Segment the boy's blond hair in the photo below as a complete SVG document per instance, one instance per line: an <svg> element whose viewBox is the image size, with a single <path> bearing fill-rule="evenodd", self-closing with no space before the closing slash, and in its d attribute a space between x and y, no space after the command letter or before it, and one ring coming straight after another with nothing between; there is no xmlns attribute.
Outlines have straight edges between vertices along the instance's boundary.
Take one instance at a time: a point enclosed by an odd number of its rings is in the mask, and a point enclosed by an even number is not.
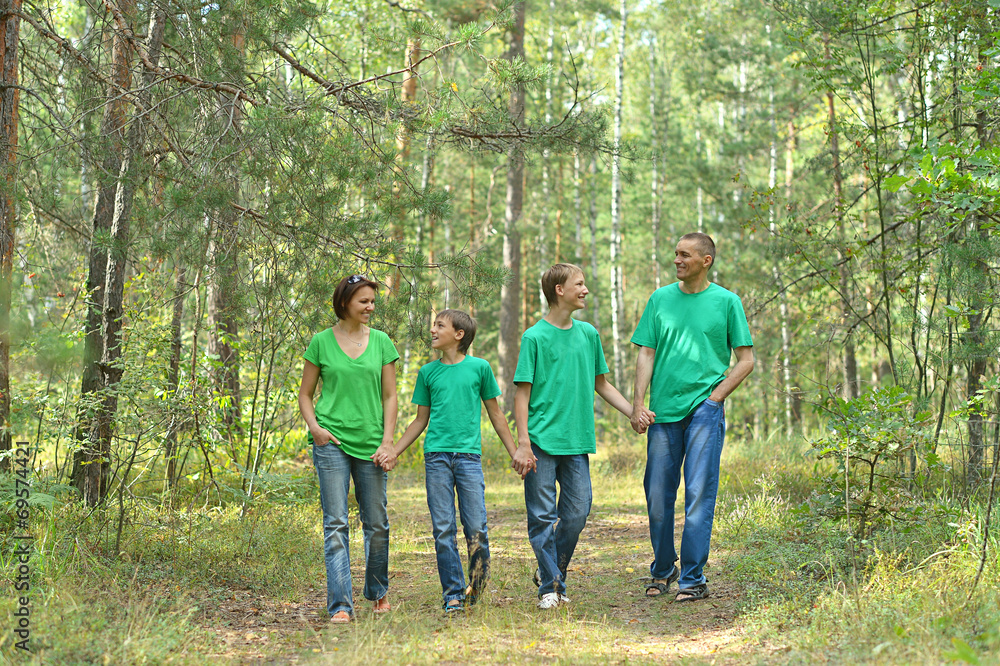
<svg viewBox="0 0 1000 666"><path fill-rule="evenodd" d="M550 307L556 306L557 302L556 286L564 284L568 280L578 274L584 275L583 269L577 265L566 263L559 263L548 269L543 275L541 279L541 286L546 299Z"/></svg>

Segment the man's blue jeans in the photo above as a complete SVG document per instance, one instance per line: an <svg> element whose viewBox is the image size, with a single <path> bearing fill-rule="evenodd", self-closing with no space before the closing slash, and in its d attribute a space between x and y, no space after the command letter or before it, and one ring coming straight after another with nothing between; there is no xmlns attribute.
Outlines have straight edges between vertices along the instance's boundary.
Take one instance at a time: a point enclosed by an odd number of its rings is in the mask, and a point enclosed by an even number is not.
<svg viewBox="0 0 1000 666"><path fill-rule="evenodd" d="M365 598L374 601L384 597L388 589L388 567L389 533L386 492L387 474L370 460L362 460L348 455L339 447L331 443L323 446L313 446L313 461L319 480L321 504L323 512L324 548L327 577L327 605L330 615L343 610L353 615L353 598L349 551L348 508L349 480L353 477L363 531L366 566L363 594Z"/></svg>
<svg viewBox="0 0 1000 666"><path fill-rule="evenodd" d="M651 425L647 432L647 463L644 481L654 559L649 570L653 579L666 579L673 572L677 556L674 543L674 508L682 467L685 481L685 519L681 542L679 588L689 588L706 582L703 570L708 558L719 480L720 459L725 437L724 404L706 400L681 421Z"/></svg>
<svg viewBox="0 0 1000 666"><path fill-rule="evenodd" d="M539 595L555 592L565 594L567 569L591 508L592 494L588 455L549 455L532 443L532 451L537 459L537 469L526 476L524 484L529 541L535 554L538 565ZM558 502L556 491L557 482L559 486Z"/></svg>
<svg viewBox="0 0 1000 666"><path fill-rule="evenodd" d="M490 558L485 501L485 486L480 455L467 453L431 452L425 454L425 479L428 507L430 512L437 559L437 565L445 607L452 600L465 600L465 579L457 543L457 530L455 508L455 498L457 493L460 517L466 541L469 560L469 584L477 593L483 589L488 578Z"/></svg>

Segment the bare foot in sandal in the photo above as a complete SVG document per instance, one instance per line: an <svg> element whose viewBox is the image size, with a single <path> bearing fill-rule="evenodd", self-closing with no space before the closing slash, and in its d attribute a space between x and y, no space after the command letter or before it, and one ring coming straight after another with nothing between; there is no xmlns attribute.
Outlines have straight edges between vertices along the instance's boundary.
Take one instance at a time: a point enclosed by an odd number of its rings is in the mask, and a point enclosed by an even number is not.
<svg viewBox="0 0 1000 666"><path fill-rule="evenodd" d="M380 599L374 602L374 613L386 613L390 611L391 607L386 595Z"/></svg>
<svg viewBox="0 0 1000 666"><path fill-rule="evenodd" d="M331 616L330 621L332 623L340 624L344 623L348 623L352 620L350 614L346 611L341 610L335 613Z"/></svg>
<svg viewBox="0 0 1000 666"><path fill-rule="evenodd" d="M646 587L645 597L654 598L667 593L669 584L669 579L653 579L651 584Z"/></svg>

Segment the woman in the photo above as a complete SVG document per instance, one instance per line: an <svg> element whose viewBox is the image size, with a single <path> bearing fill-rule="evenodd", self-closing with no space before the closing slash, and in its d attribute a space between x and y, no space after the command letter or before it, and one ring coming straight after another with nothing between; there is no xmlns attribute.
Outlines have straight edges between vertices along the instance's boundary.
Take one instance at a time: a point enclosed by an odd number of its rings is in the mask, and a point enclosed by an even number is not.
<svg viewBox="0 0 1000 666"><path fill-rule="evenodd" d="M360 275L353 275L340 281L334 292L333 301L338 323L313 337L304 356L304 368L298 399L301 413L308 427L314 462L319 480L323 517L328 609L333 623L350 623L354 613L349 553L348 500L349 483L353 476L363 529L366 558L364 597L373 601L375 613L387 612L389 528L386 507L386 472L372 461L377 453L391 450L397 417L396 374L394 362L400 357L386 333L367 327L375 305L376 283ZM323 380L321 394L314 408L313 397L319 378Z"/></svg>

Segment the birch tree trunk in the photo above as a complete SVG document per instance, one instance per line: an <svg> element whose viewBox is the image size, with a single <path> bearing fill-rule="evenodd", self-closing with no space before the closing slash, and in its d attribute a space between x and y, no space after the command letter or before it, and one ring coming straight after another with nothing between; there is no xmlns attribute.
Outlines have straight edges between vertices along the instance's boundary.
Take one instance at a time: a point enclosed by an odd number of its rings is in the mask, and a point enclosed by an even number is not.
<svg viewBox="0 0 1000 666"><path fill-rule="evenodd" d="M3 189L0 193L0 454L12 450L12 435L10 429L10 351L11 343L10 320L12 289L13 252L17 222L15 193L16 189L19 110L18 64L20 19L16 13L21 11L22 0L1 0L0 5L0 153ZM10 459L5 457L0 460L0 471L11 469Z"/></svg>
<svg viewBox="0 0 1000 666"><path fill-rule="evenodd" d="M615 385L620 388L623 384L623 370L624 364L621 329L623 314L622 269L621 264L621 162L620 152L622 133L622 116L627 15L627 7L626 0L622 0L620 4L621 21L618 44L618 54L616 62L615 83L616 87L614 113L614 152L612 158L612 185L610 257L612 335L613 339L613 358Z"/></svg>
<svg viewBox="0 0 1000 666"><path fill-rule="evenodd" d="M517 225L521 217L523 202L524 160L521 148L515 144L508 152L508 161L503 247L503 262L511 272L511 277L501 290L500 334L498 344L498 377L503 393L503 407L506 412L512 413L514 392L513 378L519 350L519 337L521 270L521 255L520 236ZM514 9L514 21L511 27L509 49L505 55L507 59L524 58L525 4L517 3ZM524 123L525 91L523 84L517 84L511 92L509 102L509 111L513 122L519 125Z"/></svg>
<svg viewBox="0 0 1000 666"><path fill-rule="evenodd" d="M779 312L782 346L781 361L784 401L784 422L786 435L790 437L792 433L792 403L793 399L791 382L790 337L788 325L788 310L786 292L781 288L782 278L777 260L772 266L772 276L776 287L781 293L779 300ZM768 87L769 119L771 134L771 139L769 143L769 167L768 184L769 188L772 192L776 186L777 152L777 125L774 101L774 88L772 83ZM773 237L777 233L774 206L770 206L768 210L770 231ZM772 47L770 37L771 27L767 24L766 29L768 36L768 48Z"/></svg>
<svg viewBox="0 0 1000 666"><path fill-rule="evenodd" d="M660 231L660 221L659 182L658 165L660 149L658 141L657 127L658 126L656 72L657 68L656 35L649 35L649 98L651 162L651 224L652 234L651 261L654 274L654 285L657 290L661 285L661 274L658 255Z"/></svg>

